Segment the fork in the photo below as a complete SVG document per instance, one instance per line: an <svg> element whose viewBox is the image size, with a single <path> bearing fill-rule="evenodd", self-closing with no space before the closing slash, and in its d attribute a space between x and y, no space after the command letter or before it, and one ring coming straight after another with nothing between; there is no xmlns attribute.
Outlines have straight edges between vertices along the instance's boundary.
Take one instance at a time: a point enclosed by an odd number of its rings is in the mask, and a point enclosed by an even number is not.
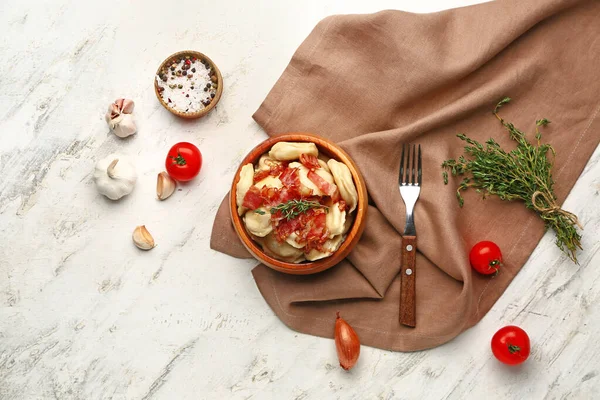
<svg viewBox="0 0 600 400"><path fill-rule="evenodd" d="M421 148L419 144L418 149L418 158L416 154L416 146L412 144L412 159L411 156L411 144L407 145L403 145L400 165L399 188L401 196L405 204L406 212L406 221L404 233L402 236L402 244L401 259L402 263L401 270L400 323L407 326L416 327L416 303L415 299L416 257L417 239L413 213L415 205L420 193L422 176L421 155ZM418 159L417 164L417 168L415 168L415 159ZM405 152L406 154L406 165L405 162Z"/></svg>

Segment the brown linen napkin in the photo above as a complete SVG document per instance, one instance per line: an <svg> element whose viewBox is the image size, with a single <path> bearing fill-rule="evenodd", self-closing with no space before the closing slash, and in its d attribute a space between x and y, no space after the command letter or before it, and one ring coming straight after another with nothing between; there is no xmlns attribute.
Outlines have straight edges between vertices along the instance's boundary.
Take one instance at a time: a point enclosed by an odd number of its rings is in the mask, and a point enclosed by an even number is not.
<svg viewBox="0 0 600 400"><path fill-rule="evenodd" d="M463 144L455 135L462 132L482 142L493 136L505 148L515 146L490 111L498 100L507 95L514 99L500 114L523 130L534 131L534 120L546 117L553 123L542 130L544 140L550 142L558 152L553 171L559 203L563 202L600 140L600 78L600 2L568 0L505 0L431 14L411 14L394 10L368 15L333 16L321 21L296 52L285 71L253 118L271 135L295 131L313 132L337 141L354 158L367 182L371 204L364 236L348 258L330 270L311 276L284 275L259 264L253 271L258 288L276 314L293 330L332 338L336 310L355 328L363 344L391 350L409 351L429 348L447 342L480 320L508 286L544 234L542 221L520 203L503 202L494 197L483 201L473 192L465 194L465 208L459 209L455 196L456 180L445 186L441 177L441 161L461 155ZM423 187L415 212L419 252L417 256L417 327L413 329L399 325L400 250L405 214L397 183L401 143L420 143L423 149ZM468 260L468 250L479 240L493 240L503 251L505 266L498 276L491 278L472 272ZM230 222L226 200L216 215L210 247L236 257L250 257L238 240Z"/></svg>

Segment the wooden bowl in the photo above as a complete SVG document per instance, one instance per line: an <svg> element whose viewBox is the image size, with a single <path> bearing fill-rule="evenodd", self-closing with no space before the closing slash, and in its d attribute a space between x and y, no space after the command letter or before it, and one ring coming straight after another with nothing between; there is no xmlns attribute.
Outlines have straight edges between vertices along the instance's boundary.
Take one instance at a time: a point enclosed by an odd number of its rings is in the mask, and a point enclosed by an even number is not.
<svg viewBox="0 0 600 400"><path fill-rule="evenodd" d="M223 90L223 79L220 71L212 60L202 53L190 50L185 50L173 54L163 61L159 67L154 77L154 87L156 96L161 104L170 112L180 117L188 119L196 119L204 116L213 109L220 100ZM200 60L206 60L216 76L218 86L215 95L210 104L201 110L194 112L181 112L172 108L162 99L156 77L165 67L168 71L168 66L175 60L180 59L187 56L194 57Z"/></svg>
<svg viewBox="0 0 600 400"><path fill-rule="evenodd" d="M350 252L359 240L365 227L368 202L366 184L356 165L345 151L330 141L314 134L304 133L286 133L268 139L257 146L245 157L235 173L229 196L230 214L236 232L245 247L257 260L278 271L291 274L311 274L323 271L341 262ZM346 238L337 251L328 257L311 262L307 261L298 264L285 262L271 257L264 252L259 244L254 241L246 230L242 219L237 212L236 195L236 188L242 166L250 162L256 165L261 155L269 151L274 144L282 141L291 142L311 142L315 143L320 152L345 164L351 172L358 194L358 201L353 224L348 233Z"/></svg>

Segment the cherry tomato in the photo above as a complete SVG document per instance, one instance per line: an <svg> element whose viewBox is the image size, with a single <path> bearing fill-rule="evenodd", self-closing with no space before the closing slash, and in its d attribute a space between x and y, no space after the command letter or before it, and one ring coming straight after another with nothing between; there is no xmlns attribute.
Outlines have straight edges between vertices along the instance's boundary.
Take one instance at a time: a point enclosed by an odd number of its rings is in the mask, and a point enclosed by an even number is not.
<svg viewBox="0 0 600 400"><path fill-rule="evenodd" d="M500 361L509 365L516 365L524 362L528 357L530 353L530 341L526 332L519 327L510 325L502 328L496 332L491 341L491 346L494 356Z"/></svg>
<svg viewBox="0 0 600 400"><path fill-rule="evenodd" d="M165 163L168 174L174 179L178 181L188 181L197 176L200 171L202 164L202 155L198 148L193 144L186 142L181 142L174 145L169 151Z"/></svg>
<svg viewBox="0 0 600 400"><path fill-rule="evenodd" d="M470 264L475 270L482 274L488 275L497 273L500 266L502 266L502 255L499 247L494 243L490 241L481 241L473 246L469 255Z"/></svg>

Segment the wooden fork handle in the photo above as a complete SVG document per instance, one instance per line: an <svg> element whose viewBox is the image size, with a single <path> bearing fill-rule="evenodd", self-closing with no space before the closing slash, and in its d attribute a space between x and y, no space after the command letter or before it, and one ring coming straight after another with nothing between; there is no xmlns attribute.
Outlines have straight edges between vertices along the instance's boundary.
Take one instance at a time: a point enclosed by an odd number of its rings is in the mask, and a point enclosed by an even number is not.
<svg viewBox="0 0 600 400"><path fill-rule="evenodd" d="M402 263L401 268L400 320L401 324L411 327L416 327L416 293L415 289L416 267L416 258L417 240L416 236L402 236L402 246L401 259Z"/></svg>

